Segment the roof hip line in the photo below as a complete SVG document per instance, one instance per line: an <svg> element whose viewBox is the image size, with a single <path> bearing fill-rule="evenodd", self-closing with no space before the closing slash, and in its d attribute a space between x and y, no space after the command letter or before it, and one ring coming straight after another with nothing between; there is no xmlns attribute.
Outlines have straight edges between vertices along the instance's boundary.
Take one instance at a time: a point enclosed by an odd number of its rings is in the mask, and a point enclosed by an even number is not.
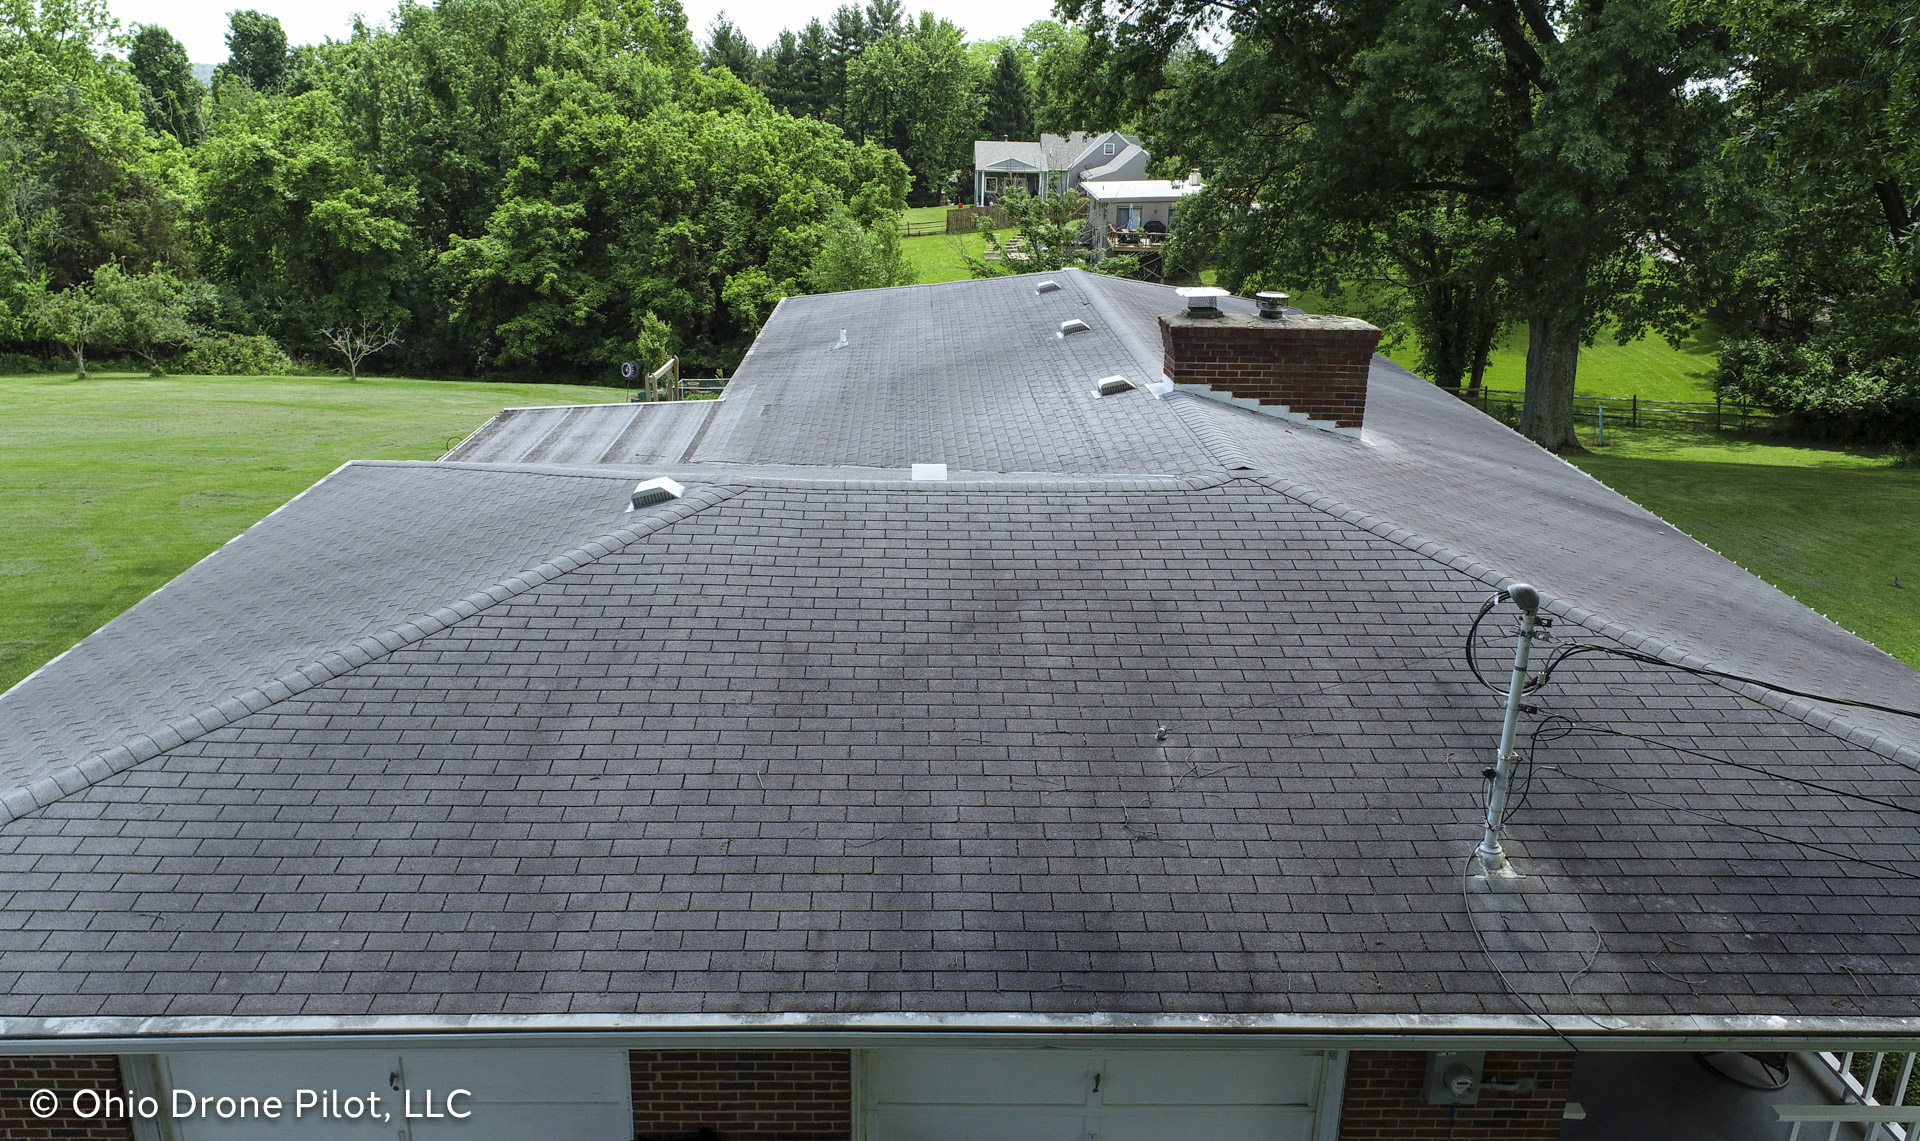
<svg viewBox="0 0 1920 1141"><path fill-rule="evenodd" d="M646 518L599 537L485 589L352 642L287 671L266 682L196 710L159 728L0 794L0 825L7 824L201 737L422 640L555 579L616 552L649 535L739 494L741 488L708 485L689 490L684 497L649 513Z"/></svg>
<svg viewBox="0 0 1920 1141"><path fill-rule="evenodd" d="M1234 474L1266 487L1296 501L1444 565L1498 590L1522 580L1500 573L1476 559L1298 483L1256 470ZM1920 764L1920 750L1905 746L1876 731L1856 724L1809 699L1786 696L1761 686L1709 677L1702 678L1877 755L1908 766ZM1542 609L1595 633L1615 640L1633 649L1676 665L1718 669L1714 662L1679 648L1657 636L1622 625L1557 597L1547 596Z"/></svg>

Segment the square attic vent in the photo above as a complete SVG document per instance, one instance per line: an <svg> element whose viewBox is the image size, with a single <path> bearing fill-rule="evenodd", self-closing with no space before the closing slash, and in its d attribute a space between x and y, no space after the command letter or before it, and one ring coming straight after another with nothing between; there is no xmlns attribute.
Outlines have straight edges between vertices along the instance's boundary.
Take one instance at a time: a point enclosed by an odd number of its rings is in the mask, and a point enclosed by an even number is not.
<svg viewBox="0 0 1920 1141"><path fill-rule="evenodd" d="M1088 331L1090 327L1086 321L1078 319L1069 319L1061 323L1059 327L1059 336L1064 337L1076 333Z"/></svg>
<svg viewBox="0 0 1920 1141"><path fill-rule="evenodd" d="M1056 281L1050 280L1039 282L1035 289L1036 294L1043 294L1060 290L1061 286Z"/></svg>
<svg viewBox="0 0 1920 1141"><path fill-rule="evenodd" d="M638 483L631 494L629 510L641 509L682 497L684 493L684 486L671 478L662 477Z"/></svg>
<svg viewBox="0 0 1920 1141"><path fill-rule="evenodd" d="M1104 397L1116 395L1134 390L1135 386L1132 381L1121 375L1115 375L1103 378L1096 382L1094 393L1095 397Z"/></svg>

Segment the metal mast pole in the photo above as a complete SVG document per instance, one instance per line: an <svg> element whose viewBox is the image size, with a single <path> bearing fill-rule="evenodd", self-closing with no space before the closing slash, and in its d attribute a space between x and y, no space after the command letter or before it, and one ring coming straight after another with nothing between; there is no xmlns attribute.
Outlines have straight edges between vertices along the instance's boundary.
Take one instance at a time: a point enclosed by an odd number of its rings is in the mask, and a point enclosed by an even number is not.
<svg viewBox="0 0 1920 1141"><path fill-rule="evenodd" d="M1531 647L1535 632L1539 600L1538 591L1526 584L1516 583L1506 591L1523 612L1517 641L1507 697L1504 720L1492 779L1483 838L1477 850L1484 872L1490 876L1518 876L1509 864L1499 840L1515 758L1513 741L1522 698L1525 690Z"/></svg>

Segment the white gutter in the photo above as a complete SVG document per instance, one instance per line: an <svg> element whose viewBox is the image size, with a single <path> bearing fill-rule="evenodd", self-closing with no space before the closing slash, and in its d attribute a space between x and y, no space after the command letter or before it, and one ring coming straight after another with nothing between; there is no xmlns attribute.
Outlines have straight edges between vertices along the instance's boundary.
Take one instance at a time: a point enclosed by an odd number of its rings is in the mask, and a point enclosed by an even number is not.
<svg viewBox="0 0 1920 1141"><path fill-rule="evenodd" d="M1092 1039L1218 1044L1261 1038L1273 1045L1302 1049L1564 1049L1563 1035L1585 1051L1641 1051L1870 1049L1885 1051L1920 1051L1920 1018L1808 1018L1769 1016L1606 1018L1554 1015L1551 1030L1528 1015L1214 1015L901 1013L859 1014L753 1014L197 1017L0 1019L0 1054L150 1052L158 1048L307 1047L405 1040L418 1044L579 1044L584 1040L630 1048L689 1047L696 1037L703 1048L788 1047L855 1047L1002 1043L1016 1038L1029 1045Z"/></svg>

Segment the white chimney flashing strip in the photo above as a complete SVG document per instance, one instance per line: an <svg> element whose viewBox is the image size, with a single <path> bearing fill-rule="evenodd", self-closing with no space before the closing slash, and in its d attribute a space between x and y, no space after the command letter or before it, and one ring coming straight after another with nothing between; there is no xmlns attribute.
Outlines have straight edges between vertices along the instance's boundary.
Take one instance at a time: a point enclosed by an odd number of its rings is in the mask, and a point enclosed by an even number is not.
<svg viewBox="0 0 1920 1141"><path fill-rule="evenodd" d="M1309 418L1305 413L1297 413L1282 405L1263 404L1256 400L1233 395L1202 384L1177 384L1165 379L1166 392L1155 391L1162 398L1171 391L1180 391L1275 418L1287 420L1343 437L1359 439L1362 434L1361 428L1340 426L1332 421Z"/></svg>
<svg viewBox="0 0 1920 1141"><path fill-rule="evenodd" d="M947 465L943 463L916 463L911 465L911 478L915 481L944 481L948 479Z"/></svg>

